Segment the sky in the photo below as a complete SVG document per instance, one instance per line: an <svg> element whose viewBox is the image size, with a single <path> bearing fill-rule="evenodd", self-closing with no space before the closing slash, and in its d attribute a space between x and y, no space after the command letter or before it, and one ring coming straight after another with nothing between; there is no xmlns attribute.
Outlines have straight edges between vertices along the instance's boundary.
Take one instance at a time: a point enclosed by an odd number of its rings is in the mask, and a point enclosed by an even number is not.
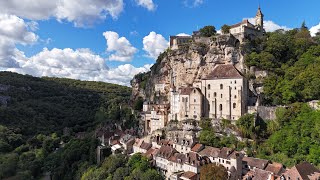
<svg viewBox="0 0 320 180"><path fill-rule="evenodd" d="M246 18L252 21L257 11L259 4L264 15L264 23L266 31L274 31L278 29L290 29L298 27L305 21L313 36L320 28L320 0L314 0L240 0L226 0L222 1L212 0L52 0L48 1L38 0L0 0L0 71L9 71L36 76L62 77L85 80L107 82L130 86L130 81L135 74L148 71L160 53L169 47L169 35L187 34L191 35L193 31L207 25L214 25L218 31L223 24L233 25Z"/></svg>

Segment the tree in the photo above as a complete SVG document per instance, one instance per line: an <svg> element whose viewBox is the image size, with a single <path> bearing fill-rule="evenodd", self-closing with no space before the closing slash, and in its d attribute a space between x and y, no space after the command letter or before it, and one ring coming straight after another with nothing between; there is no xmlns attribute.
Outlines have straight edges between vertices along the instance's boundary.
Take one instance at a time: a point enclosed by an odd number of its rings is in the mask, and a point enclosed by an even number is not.
<svg viewBox="0 0 320 180"><path fill-rule="evenodd" d="M206 37L210 37L216 34L216 30L214 26L205 26L199 30L201 35L202 36Z"/></svg>
<svg viewBox="0 0 320 180"><path fill-rule="evenodd" d="M211 164L207 164L201 167L200 172L200 179L203 180L227 180L228 178L228 173L225 167L219 164L219 165L212 163Z"/></svg>
<svg viewBox="0 0 320 180"><path fill-rule="evenodd" d="M232 28L228 25L224 24L221 28L221 32L224 34L226 34L230 33L230 28Z"/></svg>
<svg viewBox="0 0 320 180"><path fill-rule="evenodd" d="M134 110L141 111L143 107L143 98L142 97L138 97L138 98L134 103Z"/></svg>

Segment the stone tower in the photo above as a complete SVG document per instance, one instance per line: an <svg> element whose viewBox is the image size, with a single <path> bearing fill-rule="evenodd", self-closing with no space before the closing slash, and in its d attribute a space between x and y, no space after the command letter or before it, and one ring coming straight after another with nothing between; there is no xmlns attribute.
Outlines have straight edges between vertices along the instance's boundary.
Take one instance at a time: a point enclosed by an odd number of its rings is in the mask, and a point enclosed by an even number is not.
<svg viewBox="0 0 320 180"><path fill-rule="evenodd" d="M255 17L255 25L256 25L258 29L262 30L263 28L263 19L264 15L263 15L261 10L260 5L259 5L257 13Z"/></svg>

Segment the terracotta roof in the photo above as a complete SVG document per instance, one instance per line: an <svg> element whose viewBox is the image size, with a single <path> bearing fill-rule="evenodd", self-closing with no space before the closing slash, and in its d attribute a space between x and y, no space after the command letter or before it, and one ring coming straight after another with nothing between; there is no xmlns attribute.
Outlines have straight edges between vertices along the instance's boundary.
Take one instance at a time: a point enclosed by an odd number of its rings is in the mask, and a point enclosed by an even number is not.
<svg viewBox="0 0 320 180"><path fill-rule="evenodd" d="M143 142L140 147L142 149L149 150L152 146L152 144L144 142Z"/></svg>
<svg viewBox="0 0 320 180"><path fill-rule="evenodd" d="M180 176L191 180L196 180L197 178L197 174L193 172L189 171L188 171L184 173Z"/></svg>
<svg viewBox="0 0 320 180"><path fill-rule="evenodd" d="M243 161L242 159L243 163L244 163L251 167L251 168L256 167L254 168L264 169L265 169L265 168L267 165L269 161L267 160L261 159L250 157L243 157Z"/></svg>
<svg viewBox="0 0 320 180"><path fill-rule="evenodd" d="M198 144L196 144L192 147L191 151L196 152L200 152L204 147L204 145L202 144L196 143Z"/></svg>
<svg viewBox="0 0 320 180"><path fill-rule="evenodd" d="M275 174L275 175L279 175L285 171L285 169L284 169L282 164L280 163L269 163L265 169L267 171L269 171Z"/></svg>
<svg viewBox="0 0 320 180"><path fill-rule="evenodd" d="M145 154L144 152L144 156L148 158L148 159L152 159L155 154L157 153L158 149L152 148L150 148Z"/></svg>
<svg viewBox="0 0 320 180"><path fill-rule="evenodd" d="M199 167L210 162L210 160L206 157L200 157L200 155L194 152L190 152L186 154L186 163L187 163L195 167Z"/></svg>
<svg viewBox="0 0 320 180"><path fill-rule="evenodd" d="M313 165L308 162L303 162L295 166L296 169L302 178L303 179L309 179L308 175L309 176L310 176L315 173L320 173L320 170L318 169Z"/></svg>
<svg viewBox="0 0 320 180"><path fill-rule="evenodd" d="M133 146L135 146L140 147L143 141L142 139L137 138L136 137L135 142Z"/></svg>
<svg viewBox="0 0 320 180"><path fill-rule="evenodd" d="M172 155L169 159L169 161L176 162L174 163L179 163L183 164L186 160L186 155L185 155L181 153L176 153Z"/></svg>
<svg viewBox="0 0 320 180"><path fill-rule="evenodd" d="M219 153L220 153L220 149L219 148L209 147L211 146L206 146L204 149L199 152L199 153L201 156L214 157L214 158L218 157Z"/></svg>
<svg viewBox="0 0 320 180"><path fill-rule="evenodd" d="M268 180L270 176L271 176L273 175L269 172L261 169L255 169L253 170L254 172L252 180Z"/></svg>
<svg viewBox="0 0 320 180"><path fill-rule="evenodd" d="M244 19L244 20L240 22L230 26L230 28L234 28L239 26L243 24L251 24L253 27L253 23L252 25L248 20L249 19Z"/></svg>
<svg viewBox="0 0 320 180"><path fill-rule="evenodd" d="M224 79L237 78L241 78L243 77L239 71L231 64L220 64L222 65L217 65L213 70L205 79Z"/></svg>
<svg viewBox="0 0 320 180"><path fill-rule="evenodd" d="M113 145L120 144L119 140L112 140L110 144L113 146Z"/></svg>
<svg viewBox="0 0 320 180"><path fill-rule="evenodd" d="M191 87L183 87L185 88L180 88L180 95L190 95L191 91L192 93L193 88Z"/></svg>
<svg viewBox="0 0 320 180"><path fill-rule="evenodd" d="M233 150L233 149L225 147L223 147L220 151L219 155L217 156L224 159L230 159L228 157L232 154Z"/></svg>
<svg viewBox="0 0 320 180"><path fill-rule="evenodd" d="M177 152L175 149L169 146L161 146L161 147L157 153L156 156L159 156L166 159L169 159L173 154Z"/></svg>

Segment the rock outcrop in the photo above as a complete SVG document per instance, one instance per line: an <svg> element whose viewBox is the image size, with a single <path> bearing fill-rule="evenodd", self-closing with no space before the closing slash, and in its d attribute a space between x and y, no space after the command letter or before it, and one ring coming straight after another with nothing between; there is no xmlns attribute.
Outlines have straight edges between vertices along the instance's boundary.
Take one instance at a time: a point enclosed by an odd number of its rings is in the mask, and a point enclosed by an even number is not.
<svg viewBox="0 0 320 180"><path fill-rule="evenodd" d="M174 85L177 89L182 86L190 86L195 82L207 76L214 68L218 64L234 64L238 70L244 72L243 55L239 46L238 41L233 35L219 35L215 37L195 39L191 42L180 47L179 49L175 50L168 49L158 57L157 62L152 67L150 72L143 74L147 77L143 82L141 76L137 76L132 80L133 94L132 98L142 97L151 101L155 101L158 95L154 90L155 84L164 84L165 86L164 90L159 97L164 97L162 100L167 98L170 91L170 87Z"/></svg>

